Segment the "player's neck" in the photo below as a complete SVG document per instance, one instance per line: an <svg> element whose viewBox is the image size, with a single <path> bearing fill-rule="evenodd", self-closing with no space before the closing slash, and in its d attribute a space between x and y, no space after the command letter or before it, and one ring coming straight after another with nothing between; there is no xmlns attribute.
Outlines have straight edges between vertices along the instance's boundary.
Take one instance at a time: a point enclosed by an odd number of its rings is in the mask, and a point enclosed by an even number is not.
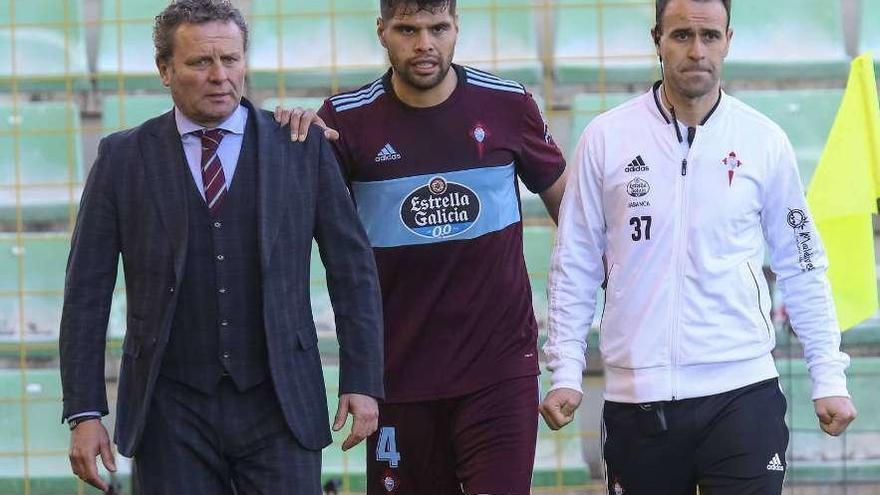
<svg viewBox="0 0 880 495"><path fill-rule="evenodd" d="M436 86L427 90L414 87L401 79L398 75L396 71L392 71L392 75L391 79L395 94L400 101L412 107L423 108L432 107L440 104L446 101L456 89L458 82L458 77L455 69L451 66L443 80Z"/></svg>
<svg viewBox="0 0 880 495"><path fill-rule="evenodd" d="M667 87L664 83L659 89L661 96L661 100L669 113L674 107L674 113L677 120L690 127L696 127L702 123L705 118L717 103L720 86L720 84L706 94L700 97L692 98L679 94Z"/></svg>

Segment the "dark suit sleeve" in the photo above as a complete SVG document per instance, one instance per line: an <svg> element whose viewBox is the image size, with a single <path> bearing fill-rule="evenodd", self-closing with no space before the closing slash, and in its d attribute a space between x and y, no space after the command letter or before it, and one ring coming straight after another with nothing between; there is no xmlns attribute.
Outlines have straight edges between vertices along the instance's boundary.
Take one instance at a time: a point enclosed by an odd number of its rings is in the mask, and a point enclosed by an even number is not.
<svg viewBox="0 0 880 495"><path fill-rule="evenodd" d="M86 411L96 411L108 415L104 376L106 334L113 290L115 286L118 262L119 242L115 196L113 189L112 165L108 140L104 138L99 145L98 156L84 187L67 266L60 334L60 366L63 391L63 418Z"/></svg>
<svg viewBox="0 0 880 495"><path fill-rule="evenodd" d="M383 329L381 301L376 268L372 250L361 224L333 153L326 139L321 136L319 148L318 193L314 234L327 275L327 283L335 317L340 350L340 393L357 393L384 398L382 342ZM321 135L319 130L313 129L309 132Z"/></svg>

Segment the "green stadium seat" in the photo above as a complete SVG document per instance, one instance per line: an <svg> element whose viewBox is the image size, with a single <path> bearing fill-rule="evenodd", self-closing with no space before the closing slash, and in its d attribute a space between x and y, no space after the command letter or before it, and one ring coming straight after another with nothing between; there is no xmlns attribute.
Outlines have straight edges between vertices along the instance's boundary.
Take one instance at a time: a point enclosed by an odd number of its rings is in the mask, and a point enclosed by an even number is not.
<svg viewBox="0 0 880 495"><path fill-rule="evenodd" d="M105 134L137 126L147 120L165 113L171 109L173 105L170 95L142 95L128 94L121 96L115 94L106 96L104 100L102 116L102 127Z"/></svg>
<svg viewBox="0 0 880 495"><path fill-rule="evenodd" d="M577 145L586 127L592 120L596 116L637 96L635 93L583 93L575 95L572 105L572 120L570 131L569 160L573 160Z"/></svg>
<svg viewBox="0 0 880 495"><path fill-rule="evenodd" d="M537 30L534 1L530 0L459 0L457 7L460 17L460 31L455 53L455 62L491 72L505 79L511 79L530 85L539 83L542 75L542 71L538 49Z"/></svg>
<svg viewBox="0 0 880 495"><path fill-rule="evenodd" d="M2 102L0 106L0 222L14 222L17 215L17 206L21 208L22 219L26 222L69 220L72 213L72 205L78 201L83 178L80 115L78 106L71 102L18 102L17 104Z"/></svg>
<svg viewBox="0 0 880 495"><path fill-rule="evenodd" d="M37 343L47 343L57 341L58 335L65 268L70 239L66 233L40 233L36 234L0 234L0 269L6 276L0 278L0 344Z"/></svg>
<svg viewBox="0 0 880 495"><path fill-rule="evenodd" d="M564 84L579 83L641 83L645 85L659 78L659 68L655 48L651 39L650 30L654 23L654 10L651 2L634 2L630 0L604 0L600 2L585 2L581 0L559 0L555 9L554 52L555 76L557 81Z"/></svg>
<svg viewBox="0 0 880 495"><path fill-rule="evenodd" d="M0 357L18 356L24 346L29 356L56 356L62 306L65 272L70 243L70 234L66 232L46 233L0 234L0 272L9 276L0 277ZM119 344L125 332L125 307L124 280L121 268L117 277L117 290L114 295L109 324L109 338Z"/></svg>
<svg viewBox="0 0 880 495"><path fill-rule="evenodd" d="M840 2L824 0L740 0L733 3L731 27L735 30L730 50L723 72L724 80L785 79L795 80L812 79L833 79L846 80L850 60L846 53Z"/></svg>
<svg viewBox="0 0 880 495"><path fill-rule="evenodd" d="M0 431L5 432L0 437L0 494L29 493L33 495L45 495L61 493L100 493L95 490L87 489L83 492L78 491L79 481L71 473L67 453L70 433L61 421L61 396L60 373L58 369L30 369L26 370L0 370ZM117 480L127 484L130 473L130 465L125 458L117 457Z"/></svg>
<svg viewBox="0 0 880 495"><path fill-rule="evenodd" d="M877 383L880 378L880 357L854 357L847 373L849 390L860 415L848 428L844 438L833 438L824 434L819 428L812 401L810 380L803 358L777 359L782 387L788 402L788 413L787 422L791 430L787 479L789 483L859 481L880 481L880 404L876 396Z"/></svg>
<svg viewBox="0 0 880 495"><path fill-rule="evenodd" d="M148 89L161 89L162 87L155 61L155 52L152 37L152 30L155 16L161 11L162 3L151 0L102 0L99 44L96 67L98 88L104 90L116 90L121 87L127 90Z"/></svg>
<svg viewBox="0 0 880 495"><path fill-rule="evenodd" d="M12 88L27 91L86 91L90 86L86 54L85 32L82 16L82 0L0 0L0 90L8 91Z"/></svg>
<svg viewBox="0 0 880 495"><path fill-rule="evenodd" d="M734 94L735 96L765 115L776 123L787 133L796 153L802 181L807 187L824 149L828 136L842 98L842 91L834 89L815 89L817 90L753 91L741 91Z"/></svg>
<svg viewBox="0 0 880 495"><path fill-rule="evenodd" d="M252 37L249 58L251 87L277 89L286 88L320 88L357 87L368 83L381 75L385 67L385 53L376 36L377 4L356 0L277 0L253 2L250 21Z"/></svg>
<svg viewBox="0 0 880 495"><path fill-rule="evenodd" d="M880 342L880 311L872 317L868 319L851 329L842 334L842 343L846 348L858 346L877 346Z"/></svg>

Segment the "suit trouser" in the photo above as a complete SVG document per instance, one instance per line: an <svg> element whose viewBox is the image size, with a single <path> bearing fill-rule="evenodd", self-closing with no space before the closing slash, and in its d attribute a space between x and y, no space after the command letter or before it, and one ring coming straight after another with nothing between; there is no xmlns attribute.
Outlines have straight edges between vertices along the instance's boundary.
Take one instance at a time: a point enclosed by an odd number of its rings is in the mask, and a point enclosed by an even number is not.
<svg viewBox="0 0 880 495"><path fill-rule="evenodd" d="M779 387L778 380L772 379L720 394L671 402L659 402L644 404L625 404L606 401L603 414L606 437L604 447L609 495L694 495L698 486L700 495L777 495L781 493L786 466L785 457L789 436L785 422L786 400Z"/></svg>
<svg viewBox="0 0 880 495"><path fill-rule="evenodd" d="M224 377L214 395L206 395L175 381L160 376L157 381L141 442L135 456L137 484L142 495L186 494L190 495L257 494L280 494L313 495L320 494L321 452L303 448L289 430L270 380L244 392L239 392L230 379Z"/></svg>

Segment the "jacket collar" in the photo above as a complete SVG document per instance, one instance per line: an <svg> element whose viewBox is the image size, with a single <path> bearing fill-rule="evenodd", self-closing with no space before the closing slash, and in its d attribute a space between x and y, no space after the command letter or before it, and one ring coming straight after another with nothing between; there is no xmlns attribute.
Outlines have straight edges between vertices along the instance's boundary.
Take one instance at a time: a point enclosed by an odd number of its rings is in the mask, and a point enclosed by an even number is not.
<svg viewBox="0 0 880 495"><path fill-rule="evenodd" d="M672 125L675 120L674 111L670 111L663 105L660 92L662 81L656 81L649 92L649 108L651 113L667 125ZM728 102L728 95L720 88L715 104L701 121L699 127L707 129L711 128L720 118L726 110ZM675 124L675 130L680 142L683 138L677 124Z"/></svg>

